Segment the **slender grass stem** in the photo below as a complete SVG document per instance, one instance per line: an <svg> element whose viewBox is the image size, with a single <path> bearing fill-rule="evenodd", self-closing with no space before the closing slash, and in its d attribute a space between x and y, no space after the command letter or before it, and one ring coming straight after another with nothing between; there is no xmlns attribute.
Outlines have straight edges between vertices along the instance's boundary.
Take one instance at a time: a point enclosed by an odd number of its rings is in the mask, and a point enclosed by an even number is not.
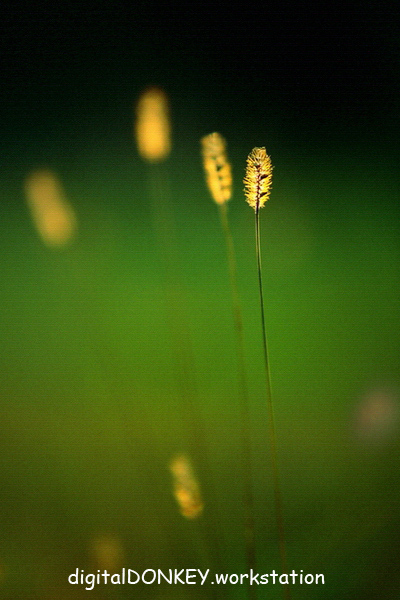
<svg viewBox="0 0 400 600"><path fill-rule="evenodd" d="M168 172L165 165L161 164L150 165L148 178L152 212L152 220L162 268L166 318L169 334L174 372L180 403L181 417L184 424L184 437L189 448L192 459L197 463L205 458L205 426L199 408L194 357L189 328L189 322L187 310L188 304L185 291L180 275L180 256L178 247L175 221L170 207L171 197Z"/></svg>
<svg viewBox="0 0 400 600"><path fill-rule="evenodd" d="M256 571L256 556L254 510L254 500L252 480L251 441L250 433L251 429L250 420L248 385L244 356L243 325L241 308L238 290L236 260L234 245L227 214L227 203L218 204L221 224L225 240L231 292L234 324L236 336L236 344L240 414L242 471L243 485L244 522L246 561L248 570ZM256 588L249 587L248 591L250 599L257 598Z"/></svg>
<svg viewBox="0 0 400 600"><path fill-rule="evenodd" d="M256 206L255 213L255 230L256 250L260 303L262 337L264 358L266 393L269 427L270 450L272 470L274 495L274 500L279 542L279 550L282 572L288 573L283 513L283 509L277 453L277 443L271 384L268 348L266 332L262 276L260 233L259 206ZM289 585L283 586L284 596L287 600L291 598Z"/></svg>

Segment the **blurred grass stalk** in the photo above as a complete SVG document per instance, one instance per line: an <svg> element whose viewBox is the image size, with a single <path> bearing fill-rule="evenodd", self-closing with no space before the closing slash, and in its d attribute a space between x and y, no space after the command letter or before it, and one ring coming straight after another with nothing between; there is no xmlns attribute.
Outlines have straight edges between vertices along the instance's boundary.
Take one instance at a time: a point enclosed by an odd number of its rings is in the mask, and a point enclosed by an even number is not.
<svg viewBox="0 0 400 600"><path fill-rule="evenodd" d="M159 88L149 88L142 93L136 106L136 137L139 153L148 165L147 177L152 221L155 233L155 238L162 267L166 314L172 348L171 352L181 405L184 426L192 457L197 454L194 442L204 435L200 424L201 420L197 412L197 399L193 353L191 345L186 307L187 303L180 277L180 258L178 248L175 222L170 207L171 194L168 169L165 164L171 149L170 135L169 106L166 94Z"/></svg>
<svg viewBox="0 0 400 600"><path fill-rule="evenodd" d="M207 459L204 422L198 408L199 402L195 374L194 360L187 315L187 302L180 277L180 257L178 247L175 222L170 208L171 196L168 170L164 164L171 150L169 107L168 98L163 90L153 87L144 91L140 97L136 106L135 134L139 153L148 165L148 182L153 224L164 276L164 289L167 320L172 350L171 354L173 359L180 403L181 416L184 428L184 443L189 449L189 456L196 465L203 464L209 474L206 488L212 497L213 493L210 470ZM200 518L202 511L195 515L194 519L202 547L208 563L217 571L221 569L220 542L222 538L219 519L208 506L207 519ZM219 592L213 589L212 596L217 597Z"/></svg>

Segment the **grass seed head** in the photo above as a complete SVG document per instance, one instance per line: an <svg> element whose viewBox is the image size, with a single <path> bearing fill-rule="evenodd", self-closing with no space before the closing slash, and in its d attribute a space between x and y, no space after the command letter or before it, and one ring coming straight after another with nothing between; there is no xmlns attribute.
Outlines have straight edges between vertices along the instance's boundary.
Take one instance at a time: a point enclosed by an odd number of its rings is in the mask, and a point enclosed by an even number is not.
<svg viewBox="0 0 400 600"><path fill-rule="evenodd" d="M66 198L60 181L56 174L49 170L45 169L41 169L30 173L25 179L24 186L26 200L31 213L32 218L37 230L44 243L50 247L56 248L60 248L67 245L74 238L77 228L77 221L75 213L72 207Z"/></svg>
<svg viewBox="0 0 400 600"><path fill-rule="evenodd" d="M174 456L170 463L169 468L173 477L173 492L181 513L185 517L190 520L198 518L202 514L204 506L201 496L199 483L194 474L192 466L189 457L184 454Z"/></svg>
<svg viewBox="0 0 400 600"><path fill-rule="evenodd" d="M227 158L226 151L226 140L218 133L215 132L206 136L201 139L203 162L206 178L207 185L212 197L217 204L223 204L231 198L232 192L232 179L231 166Z"/></svg>
<svg viewBox="0 0 400 600"><path fill-rule="evenodd" d="M244 179L246 201L256 211L263 207L270 195L272 180L272 166L270 157L267 155L265 147L256 147L248 154L246 171Z"/></svg>
<svg viewBox="0 0 400 600"><path fill-rule="evenodd" d="M141 156L146 160L153 163L163 161L169 155L171 146L170 133L169 102L166 95L163 90L153 87L144 91L140 97L136 107L136 117L135 130L138 149Z"/></svg>

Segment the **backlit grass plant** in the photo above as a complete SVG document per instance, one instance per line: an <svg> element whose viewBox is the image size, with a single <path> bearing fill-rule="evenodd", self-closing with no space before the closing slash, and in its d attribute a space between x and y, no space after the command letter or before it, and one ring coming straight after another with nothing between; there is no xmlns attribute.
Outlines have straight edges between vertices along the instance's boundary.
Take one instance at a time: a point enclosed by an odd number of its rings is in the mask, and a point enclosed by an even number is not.
<svg viewBox="0 0 400 600"><path fill-rule="evenodd" d="M274 499L282 572L288 574L282 500L277 452L277 440L271 384L268 347L267 341L263 289L260 234L260 220L259 216L260 210L266 203L270 195L273 169L270 158L267 154L265 147L255 147L248 156L244 181L246 202L255 210L255 242L260 306L262 339L265 374L265 386L269 426L270 452L272 468ZM290 588L288 584L283 587L285 598L290 599Z"/></svg>

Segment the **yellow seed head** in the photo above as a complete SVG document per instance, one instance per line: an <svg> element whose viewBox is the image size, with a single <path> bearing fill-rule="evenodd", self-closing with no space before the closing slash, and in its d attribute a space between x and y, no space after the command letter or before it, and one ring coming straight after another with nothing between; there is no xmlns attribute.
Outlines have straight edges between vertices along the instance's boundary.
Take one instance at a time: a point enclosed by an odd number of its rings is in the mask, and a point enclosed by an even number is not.
<svg viewBox="0 0 400 600"><path fill-rule="evenodd" d="M223 137L218 133L213 133L206 136L201 139L203 162L206 177L206 181L210 192L214 200L218 204L222 204L226 202L231 198L232 192L232 179L231 166L227 159L226 150L226 143Z"/></svg>
<svg viewBox="0 0 400 600"><path fill-rule="evenodd" d="M26 179L24 187L27 202L35 225L41 238L48 246L55 247L62 247L69 243L75 235L77 227L77 220L73 209L65 197L61 184L57 176L49 170L44 169L32 172Z"/></svg>
<svg viewBox="0 0 400 600"><path fill-rule="evenodd" d="M272 166L270 157L267 155L265 147L256 147L248 154L246 171L244 179L246 201L256 211L263 207L265 203L268 199L270 194L272 179Z"/></svg>
<svg viewBox="0 0 400 600"><path fill-rule="evenodd" d="M169 467L173 477L173 492L179 507L181 514L188 519L195 519L200 516L203 511L204 506L201 496L200 487L197 479L194 474L190 460L185 454L177 455L171 460Z"/></svg>
<svg viewBox="0 0 400 600"><path fill-rule="evenodd" d="M153 87L143 92L139 99L136 108L136 119L135 128L138 150L142 158L150 162L159 162L165 159L169 155L171 146L170 137L170 130L169 107L168 100L166 94L160 89Z"/></svg>

